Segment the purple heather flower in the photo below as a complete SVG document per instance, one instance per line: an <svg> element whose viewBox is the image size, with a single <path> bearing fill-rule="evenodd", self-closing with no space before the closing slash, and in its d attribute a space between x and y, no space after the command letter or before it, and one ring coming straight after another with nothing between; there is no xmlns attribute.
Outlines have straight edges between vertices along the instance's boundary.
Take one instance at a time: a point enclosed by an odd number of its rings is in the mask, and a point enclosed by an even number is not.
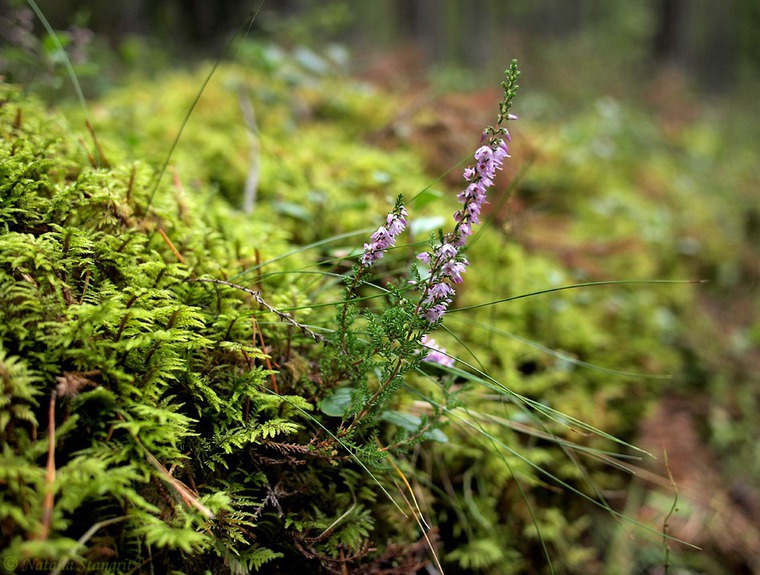
<svg viewBox="0 0 760 575"><path fill-rule="evenodd" d="M385 226L380 226L370 237L370 243L364 243L364 251L359 261L363 267L368 268L383 257L386 250L393 246L398 235L402 233L405 228L407 221L407 212L403 205L399 203L387 217Z"/></svg>
<svg viewBox="0 0 760 575"><path fill-rule="evenodd" d="M443 264L441 271L441 275L449 279L456 284L462 283L463 281L461 274L465 272L468 264L467 260L461 261L456 261L452 260Z"/></svg>
<svg viewBox="0 0 760 575"><path fill-rule="evenodd" d="M430 323L435 323L443 316L452 300L455 292L451 284L462 283L461 273L465 271L466 262L459 253L459 249L456 245L446 242L436 248L433 255L426 253L420 254L417 258L431 265L431 276L427 281L420 304L419 313Z"/></svg>
<svg viewBox="0 0 760 575"><path fill-rule="evenodd" d="M503 160L509 156L507 144L503 139L498 139L478 148L474 155L475 165L465 168L463 176L468 185L457 197L462 206L454 215L456 226L454 230L444 235L443 243L432 250L418 255L417 259L430 267L430 275L424 284L423 294L418 308L420 316L432 323L439 321L445 313L454 296L453 284L463 283L462 274L466 271L467 261L460 252L466 243L467 238L472 235L472 226L479 224L483 205L487 202L487 190L493 185L496 171L502 169Z"/></svg>
<svg viewBox="0 0 760 575"><path fill-rule="evenodd" d="M445 283L438 283L435 284L427 290L427 294L423 302L424 304L443 303L447 306L451 301L451 296L453 296L455 292L452 287Z"/></svg>
<svg viewBox="0 0 760 575"><path fill-rule="evenodd" d="M465 244L467 239L472 233L472 229L470 223L465 222L461 222L458 229L458 237L453 242L456 246L462 248Z"/></svg>
<svg viewBox="0 0 760 575"><path fill-rule="evenodd" d="M390 213L388 215L386 219L387 228L389 232L395 239L406 227L408 214L404 206L400 205L397 209Z"/></svg>
<svg viewBox="0 0 760 575"><path fill-rule="evenodd" d="M480 223L478 217L480 214L481 208L481 204L477 202L473 201L466 204L465 208L467 217L472 223L476 225Z"/></svg>
<svg viewBox="0 0 760 575"><path fill-rule="evenodd" d="M436 322L443 317L446 311L448 303L440 303L433 306L426 308L422 311L422 316L431 324Z"/></svg>
<svg viewBox="0 0 760 575"><path fill-rule="evenodd" d="M386 243L390 244L393 240L393 236L388 229L381 225L376 232L371 236L371 241L384 244Z"/></svg>
<svg viewBox="0 0 760 575"><path fill-rule="evenodd" d="M439 346L435 340L436 339L431 338L426 335L423 335L420 341L421 345L429 350L429 351L424 360L425 361L436 363L448 367L454 367L454 359L447 355L445 348Z"/></svg>
<svg viewBox="0 0 760 575"><path fill-rule="evenodd" d="M479 162L477 163L482 163L488 161L493 155L493 148L489 145L483 145L475 151L474 158Z"/></svg>
<svg viewBox="0 0 760 575"><path fill-rule="evenodd" d="M436 259L442 259L449 260L456 257L458 253L458 249L453 245L449 243L445 243L437 248L436 253Z"/></svg>

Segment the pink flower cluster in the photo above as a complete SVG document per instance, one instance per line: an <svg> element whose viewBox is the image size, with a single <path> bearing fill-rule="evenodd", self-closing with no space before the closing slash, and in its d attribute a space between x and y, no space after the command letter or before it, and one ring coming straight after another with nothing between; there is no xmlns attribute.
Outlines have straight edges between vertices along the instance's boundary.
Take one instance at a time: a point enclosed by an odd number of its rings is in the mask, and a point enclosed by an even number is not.
<svg viewBox="0 0 760 575"><path fill-rule="evenodd" d="M431 268L431 275L427 283L419 306L420 314L430 323L435 323L443 316L452 300L455 291L451 284L463 283L462 275L468 263L464 257L459 255L459 248L451 243L443 243L435 248L433 252L423 252L416 257Z"/></svg>
<svg viewBox="0 0 760 575"><path fill-rule="evenodd" d="M445 348L440 347L434 339L427 336L428 335L423 335L420 341L423 347L429 350L427 355L425 356L424 361L436 363L448 367L454 367L454 359L447 354Z"/></svg>
<svg viewBox="0 0 760 575"><path fill-rule="evenodd" d="M430 268L430 276L426 283L418 310L420 315L430 323L435 323L442 318L453 299L455 291L452 284L458 284L463 281L462 275L469 264L460 251L471 234L473 226L481 223L479 218L483 206L487 201L487 191L492 185L497 170L501 169L504 158L509 157L507 145L501 138L481 147L474 154L476 164L465 169L464 176L469 186L458 195L458 200L464 206L454 214L456 228L443 236L443 243L434 248L432 252L423 252L416 257Z"/></svg>
<svg viewBox="0 0 760 575"><path fill-rule="evenodd" d="M466 243L466 239L472 234L472 226L480 223L479 217L481 212L482 206L486 203L487 191L492 185L497 170L502 169L503 159L509 157L507 145L504 140L498 139L490 145L481 146L474 154L476 164L465 169L463 178L470 184L457 197L464 207L454 214L454 218L457 223L453 236L453 243L461 247Z"/></svg>
<svg viewBox="0 0 760 575"><path fill-rule="evenodd" d="M380 227L374 232L370 238L370 243L365 243L363 253L360 260L362 267L369 267L382 258L386 250L394 245L396 238L402 233L406 226L408 214L404 206L399 203L393 211L387 215L386 224Z"/></svg>

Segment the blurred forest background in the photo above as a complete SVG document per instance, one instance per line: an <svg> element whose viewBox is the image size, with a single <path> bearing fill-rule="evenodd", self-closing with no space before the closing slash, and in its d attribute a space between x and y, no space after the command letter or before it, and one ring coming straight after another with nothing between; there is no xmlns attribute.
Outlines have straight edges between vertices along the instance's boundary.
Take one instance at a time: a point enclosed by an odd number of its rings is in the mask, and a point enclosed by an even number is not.
<svg viewBox="0 0 760 575"><path fill-rule="evenodd" d="M760 574L760 432L756 423L760 409L760 91L760 3L756 0L637 0L361 0L240 2L236 0L137 0L109 3L78 0L39 0L38 5L63 39L88 97L97 98L135 72L158 79L167 69L187 67L222 56L233 60L242 34L288 48L305 69L318 70L326 62L401 96L402 105L383 137L401 139L422 156L434 177L455 165L470 149L480 126L492 121L503 69L516 57L522 71L514 153L525 174L516 185L510 210L496 219L530 250L560 260L581 279L625 279L627 250L652 250L662 259L645 270L657 277L708 280L697 287L693 308L672 346L684 358L680 368L636 427L634 439L657 453L667 446L676 482L698 492L691 517L677 534L707 549L728 572ZM7 80L31 86L53 103L73 96L73 90L44 30L24 1L0 0L0 72ZM624 232L608 213L639 208L620 199L623 189L657 207ZM434 108L436 119L415 117L422 108ZM668 471L661 466L652 470L664 477Z"/></svg>
<svg viewBox="0 0 760 575"><path fill-rule="evenodd" d="M335 40L352 46L356 58L409 45L417 49L426 69L450 74L457 70L476 85L491 83L507 57L517 57L526 68L531 84L551 92L557 89L557 70L566 70L559 80L571 74L581 97L591 90L620 89L644 84L660 66L671 66L688 76L699 93L727 94L749 77L756 78L760 64L760 6L752 0L729 0L719 3L702 0L646 0L634 3L591 0L472 0L389 0L385 2L333 0L284 0L255 3L230 0L136 0L131 2L103 4L85 0L40 0L39 5L55 29L87 29L104 36L115 49L134 35L152 39L168 52L168 57L181 59L215 56L238 28L256 13L250 32L287 43L316 46ZM0 1L5 41L13 40L12 13L27 4L18 0Z"/></svg>

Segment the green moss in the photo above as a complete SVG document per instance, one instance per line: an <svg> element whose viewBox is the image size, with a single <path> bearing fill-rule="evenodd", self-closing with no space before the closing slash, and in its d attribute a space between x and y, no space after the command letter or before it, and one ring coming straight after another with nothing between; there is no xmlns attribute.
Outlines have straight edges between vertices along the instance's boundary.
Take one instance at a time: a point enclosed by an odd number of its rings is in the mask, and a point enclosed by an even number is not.
<svg viewBox="0 0 760 575"><path fill-rule="evenodd" d="M111 168L92 167L85 146L67 133L66 123L14 88L3 86L0 98L4 184L0 214L0 366L5 398L0 405L3 498L0 511L6 557L97 562L119 558L126 571L143 562L148 548L154 568L192 573L228 569L245 573L286 556L314 566L335 561L338 548L361 559L375 524L368 507L376 501L367 476L350 475L350 464L335 470L328 457L313 453L304 429L314 405L307 397L271 394L267 358L254 335L252 317L264 326L270 323L245 294L224 285L195 282L198 277L230 278L248 269L257 258L275 259L289 250L285 232L270 220L246 221L208 191L186 196L164 184L149 208L152 172L143 164L123 164L104 130L102 139ZM284 281L285 263L271 262L266 290L274 301L299 285L299 279ZM264 339L277 345L268 351L279 357L281 327L264 327ZM327 530L340 516L340 528L316 540L313 534ZM285 333L294 354L303 336ZM46 470L46 456L55 456L54 473ZM298 266L302 256L293 255L286 264ZM56 435L51 443L45 429Z"/></svg>

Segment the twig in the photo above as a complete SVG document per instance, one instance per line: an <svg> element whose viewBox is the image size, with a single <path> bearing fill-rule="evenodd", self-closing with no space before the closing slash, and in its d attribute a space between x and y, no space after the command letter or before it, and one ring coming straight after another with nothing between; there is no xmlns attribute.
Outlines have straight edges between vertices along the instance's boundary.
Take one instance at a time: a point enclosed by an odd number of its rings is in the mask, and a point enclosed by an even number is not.
<svg viewBox="0 0 760 575"><path fill-rule="evenodd" d="M186 218L188 211L188 207L186 203L186 196L184 187L182 184L177 168L173 166L171 167L173 181L176 192L175 196L177 201L179 218L187 222Z"/></svg>
<svg viewBox="0 0 760 575"><path fill-rule="evenodd" d="M99 168L98 162L87 146L84 140L79 136L77 139L87 155L91 166L94 170Z"/></svg>
<svg viewBox="0 0 760 575"><path fill-rule="evenodd" d="M290 314L277 310L265 301L259 292L250 289L224 280L209 278L194 278L186 280L189 282L199 282L212 283L224 285L243 291L252 296L257 303L276 315L282 320L292 325L300 330L305 335L320 343L327 344L327 339L311 330L302 324L298 323Z"/></svg>
<svg viewBox="0 0 760 575"><path fill-rule="evenodd" d="M126 192L126 200L128 204L132 202L132 193L134 186L135 182L136 170L136 164L133 164L130 172L130 176Z"/></svg>
<svg viewBox="0 0 760 575"><path fill-rule="evenodd" d="M182 264L186 264L185 260L181 254L176 248L169 238L165 231L163 229L159 223L158 229L157 227L159 233L164 241L168 246L175 256Z"/></svg>
<svg viewBox="0 0 760 575"><path fill-rule="evenodd" d="M161 462L154 456L148 450L134 433L130 432L133 438L142 449L148 460L156 469L159 473L162 479L174 488L186 504L193 507L210 520L215 519L215 514L207 507L200 502L195 494L179 480L173 477Z"/></svg>
<svg viewBox="0 0 760 575"><path fill-rule="evenodd" d="M39 536L40 540L45 541L50 531L52 519L54 502L54 485L56 472L55 463L55 405L57 393L54 389L51 394L49 409L49 419L48 436L49 446L46 471L45 483L46 489L42 507L41 528Z"/></svg>
<svg viewBox="0 0 760 575"><path fill-rule="evenodd" d="M89 119L85 120L86 127L92 138L97 151L99 163L98 167L111 168L110 163L106 157L103 149L91 124Z"/></svg>
<svg viewBox="0 0 760 575"><path fill-rule="evenodd" d="M87 269L84 276L84 280L79 304L82 304L88 288L91 276L91 269Z"/></svg>

